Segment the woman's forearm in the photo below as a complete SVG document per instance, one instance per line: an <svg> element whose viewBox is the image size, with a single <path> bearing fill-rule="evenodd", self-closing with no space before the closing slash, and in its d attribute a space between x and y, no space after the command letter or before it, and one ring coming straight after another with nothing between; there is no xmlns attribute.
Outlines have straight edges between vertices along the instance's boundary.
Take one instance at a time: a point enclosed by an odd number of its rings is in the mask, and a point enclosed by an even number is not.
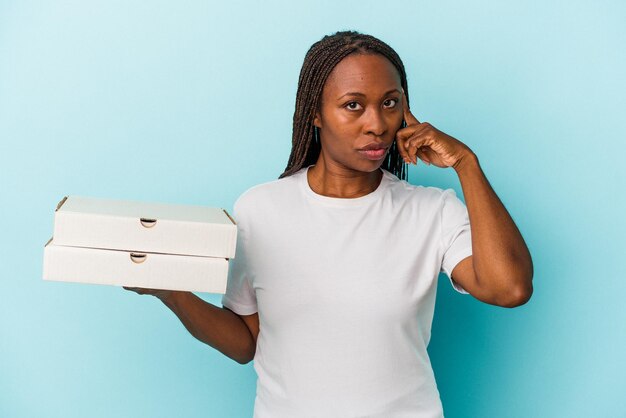
<svg viewBox="0 0 626 418"><path fill-rule="evenodd" d="M256 347L255 341L246 324L238 315L231 311L211 304L203 300L191 292L181 292L173 291L165 298L161 299L178 317L190 333L196 338L221 352L241 364L247 363L253 359Z"/></svg>
<svg viewBox="0 0 626 418"><path fill-rule="evenodd" d="M472 153L455 168L459 177L468 211L472 233L473 264L476 276L483 287L488 288L495 294L501 294L504 298L508 294L526 295L530 297L532 290L533 265L529 251L520 232L504 206L490 185L479 164L477 157Z"/></svg>

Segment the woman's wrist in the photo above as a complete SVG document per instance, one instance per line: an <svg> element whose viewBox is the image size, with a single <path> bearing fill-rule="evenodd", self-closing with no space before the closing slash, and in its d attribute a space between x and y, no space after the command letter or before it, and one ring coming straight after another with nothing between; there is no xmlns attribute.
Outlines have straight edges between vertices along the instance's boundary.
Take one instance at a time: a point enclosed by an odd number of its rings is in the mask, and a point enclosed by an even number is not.
<svg viewBox="0 0 626 418"><path fill-rule="evenodd" d="M165 290L155 295L158 298L165 304L169 306L171 306L175 304L177 296L176 291L169 290Z"/></svg>
<svg viewBox="0 0 626 418"><path fill-rule="evenodd" d="M184 303L184 299L193 293L186 291L182 291L168 290L170 291L165 291L157 296L165 305L172 309L173 309Z"/></svg>
<svg viewBox="0 0 626 418"><path fill-rule="evenodd" d="M461 158L453 167L458 174L466 170L479 165L478 157L474 153L470 151Z"/></svg>

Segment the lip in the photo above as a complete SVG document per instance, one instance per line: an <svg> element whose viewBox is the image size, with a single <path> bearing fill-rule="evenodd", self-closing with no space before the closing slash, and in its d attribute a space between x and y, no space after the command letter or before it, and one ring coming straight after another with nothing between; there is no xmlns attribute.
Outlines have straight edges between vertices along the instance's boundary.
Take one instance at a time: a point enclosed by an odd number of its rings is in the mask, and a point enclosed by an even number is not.
<svg viewBox="0 0 626 418"><path fill-rule="evenodd" d="M374 143L370 143L365 146L359 149L360 150L373 150L386 149L386 147L384 147L380 144Z"/></svg>
<svg viewBox="0 0 626 418"><path fill-rule="evenodd" d="M382 147L375 145L367 146L358 150L358 152L366 158L370 160L377 161L382 159L386 156L387 152L387 147Z"/></svg>

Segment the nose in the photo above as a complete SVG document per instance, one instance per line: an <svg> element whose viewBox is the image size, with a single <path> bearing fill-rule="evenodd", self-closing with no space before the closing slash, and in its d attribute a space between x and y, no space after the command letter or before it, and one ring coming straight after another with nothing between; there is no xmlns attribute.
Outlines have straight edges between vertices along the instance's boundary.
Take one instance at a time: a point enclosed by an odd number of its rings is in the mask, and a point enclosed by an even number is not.
<svg viewBox="0 0 626 418"><path fill-rule="evenodd" d="M383 135L388 129L388 124L381 110L381 109L371 108L363 115L364 119L364 125L363 127L366 134L370 134L379 137Z"/></svg>

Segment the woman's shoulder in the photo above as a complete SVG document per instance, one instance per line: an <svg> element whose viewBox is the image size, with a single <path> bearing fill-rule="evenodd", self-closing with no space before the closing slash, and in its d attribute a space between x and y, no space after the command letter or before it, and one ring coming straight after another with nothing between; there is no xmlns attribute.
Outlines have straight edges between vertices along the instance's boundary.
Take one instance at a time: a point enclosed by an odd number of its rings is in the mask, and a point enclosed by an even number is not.
<svg viewBox="0 0 626 418"><path fill-rule="evenodd" d="M405 180L401 180L397 176L386 170L382 170L387 180L388 188L394 197L400 199L415 199L420 201L429 200L437 201L441 199L448 189L445 190L438 187L412 184Z"/></svg>
<svg viewBox="0 0 626 418"><path fill-rule="evenodd" d="M405 180L400 180L397 176L385 171L385 175L388 180L388 191L395 206L408 208L409 207L430 212L441 212L448 208L460 208L466 205L460 196L453 188L443 188L432 186L415 185L410 183Z"/></svg>
<svg viewBox="0 0 626 418"><path fill-rule="evenodd" d="M259 208L266 204L272 204L272 203L285 198L298 189L298 184L299 178L303 172L302 170L289 176L273 180L260 183L250 187L241 194L235 202L234 207L235 211L254 207Z"/></svg>

